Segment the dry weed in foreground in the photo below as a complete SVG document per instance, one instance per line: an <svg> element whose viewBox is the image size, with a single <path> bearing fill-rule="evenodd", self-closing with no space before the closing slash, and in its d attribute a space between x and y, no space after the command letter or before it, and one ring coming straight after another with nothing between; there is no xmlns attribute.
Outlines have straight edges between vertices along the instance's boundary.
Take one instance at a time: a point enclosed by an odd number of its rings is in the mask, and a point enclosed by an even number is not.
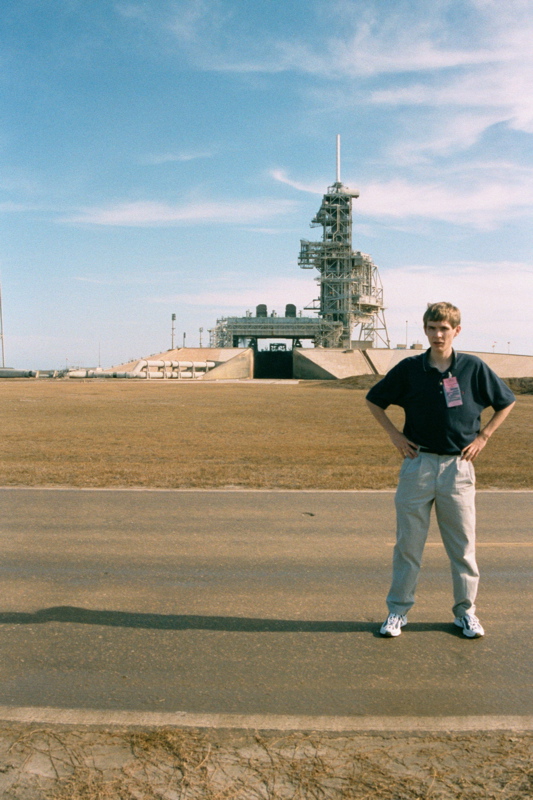
<svg viewBox="0 0 533 800"><path fill-rule="evenodd" d="M291 385L277 384L200 384L141 382L0 381L0 485L98 487L209 488L228 487L298 489L378 489L396 486L400 458L366 408L363 389L339 388L328 391L330 382ZM520 395L511 416L493 438L476 463L479 487L533 488L533 462L529 456L533 447L533 395ZM395 408L395 418L400 424L403 412Z"/></svg>
<svg viewBox="0 0 533 800"><path fill-rule="evenodd" d="M283 734L169 729L125 731L35 729L15 737L8 752L11 763L0 772L1 797L28 800L223 800L380 800L524 800L533 793L532 734L481 733L461 734Z"/></svg>

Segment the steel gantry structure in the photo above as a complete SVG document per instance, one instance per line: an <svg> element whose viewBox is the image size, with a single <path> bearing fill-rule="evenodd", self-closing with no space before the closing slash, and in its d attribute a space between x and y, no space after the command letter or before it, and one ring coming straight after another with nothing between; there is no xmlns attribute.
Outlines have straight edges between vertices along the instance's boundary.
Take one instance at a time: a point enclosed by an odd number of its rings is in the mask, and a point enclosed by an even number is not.
<svg viewBox="0 0 533 800"><path fill-rule="evenodd" d="M340 180L340 137L337 135L337 181L325 192L320 209L312 220L311 227L323 227L322 241L301 240L299 264L302 269L315 269L319 270L320 297L306 308L318 312L319 317L326 323L342 323L331 330L325 330L320 345L326 347L376 346L380 343L386 347L390 346L384 314L383 291L378 269L369 255L352 249L352 201L359 196L358 192L344 186Z"/></svg>
<svg viewBox="0 0 533 800"><path fill-rule="evenodd" d="M343 185L340 179L340 137L337 135L337 179L324 195L320 209L311 222L311 227L323 227L322 241L302 240L298 263L303 270L316 268L319 272L320 297L305 308L318 313L316 317L296 317L296 308L289 303L283 318L274 312L268 317L265 304L258 306L255 318L250 311L243 317L219 318L215 327L210 332L210 347L257 346L260 339L284 338L292 340L293 347L300 346L303 339L312 340L315 347L340 348L390 346L384 315L383 290L377 267L370 256L352 249L352 201L360 194Z"/></svg>
<svg viewBox="0 0 533 800"><path fill-rule="evenodd" d="M255 318L249 311L247 317L227 317L218 319L216 327L210 331L210 347L230 347L251 346L257 349L259 340L282 338L292 340L292 348L301 346L302 340L312 340L315 346L320 346L320 342L326 338L337 338L340 334L342 326L338 323L328 323L319 318L291 315L286 312L284 318L273 314L269 316L261 314L259 305Z"/></svg>

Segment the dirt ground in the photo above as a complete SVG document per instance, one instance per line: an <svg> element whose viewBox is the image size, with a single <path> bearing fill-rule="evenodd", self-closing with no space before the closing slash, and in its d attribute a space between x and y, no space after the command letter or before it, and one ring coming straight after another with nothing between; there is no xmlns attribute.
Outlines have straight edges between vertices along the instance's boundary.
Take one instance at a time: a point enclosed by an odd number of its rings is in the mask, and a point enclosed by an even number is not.
<svg viewBox="0 0 533 800"><path fill-rule="evenodd" d="M335 734L181 730L177 729L141 730L87 730L10 727L0 728L0 797L16 800L195 800L367 800L525 800L533 795L532 734L494 732L471 735L452 733L416 734Z"/></svg>
<svg viewBox="0 0 533 800"><path fill-rule="evenodd" d="M291 384L231 383L227 384L117 381L0 380L0 485L102 487L220 488L225 487L300 489L377 489L395 487L400 458L365 406L365 389L352 389L349 383L331 381ZM518 395L515 409L478 458L476 468L479 488L525 489L533 487L533 424L533 395ZM393 409L398 424L403 412Z"/></svg>

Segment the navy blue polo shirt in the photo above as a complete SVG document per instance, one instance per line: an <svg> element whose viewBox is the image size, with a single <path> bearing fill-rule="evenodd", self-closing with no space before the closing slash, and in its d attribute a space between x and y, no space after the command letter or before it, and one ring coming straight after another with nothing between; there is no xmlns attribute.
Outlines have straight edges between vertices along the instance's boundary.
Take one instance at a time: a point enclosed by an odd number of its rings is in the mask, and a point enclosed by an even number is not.
<svg viewBox="0 0 533 800"><path fill-rule="evenodd" d="M428 363L429 350L420 355L406 358L389 371L367 394L367 400L385 410L390 405L398 405L405 410L405 422L403 432L409 440L433 453L456 455L475 439L480 430L480 417L483 410L490 406L496 411L504 409L515 401L514 395L504 382L478 357L453 351L453 359L449 370L443 373ZM447 407L442 379L456 376L459 386L463 405Z"/></svg>

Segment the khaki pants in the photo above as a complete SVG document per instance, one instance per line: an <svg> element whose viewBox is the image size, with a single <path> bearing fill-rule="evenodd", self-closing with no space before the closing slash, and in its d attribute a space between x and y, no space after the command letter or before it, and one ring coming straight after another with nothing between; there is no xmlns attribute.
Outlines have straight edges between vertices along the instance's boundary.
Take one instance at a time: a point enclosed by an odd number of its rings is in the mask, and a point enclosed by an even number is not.
<svg viewBox="0 0 533 800"><path fill-rule="evenodd" d="M475 476L473 464L454 456L440 456L428 453L421 453L414 459L405 459L402 465L395 499L397 518L397 539L394 551L392 584L387 600L389 611L396 614L406 614L414 603L417 582L429 526L431 509L434 504L442 540L451 564L454 600L453 611L458 618L466 613L474 613L479 576L475 555Z"/></svg>

